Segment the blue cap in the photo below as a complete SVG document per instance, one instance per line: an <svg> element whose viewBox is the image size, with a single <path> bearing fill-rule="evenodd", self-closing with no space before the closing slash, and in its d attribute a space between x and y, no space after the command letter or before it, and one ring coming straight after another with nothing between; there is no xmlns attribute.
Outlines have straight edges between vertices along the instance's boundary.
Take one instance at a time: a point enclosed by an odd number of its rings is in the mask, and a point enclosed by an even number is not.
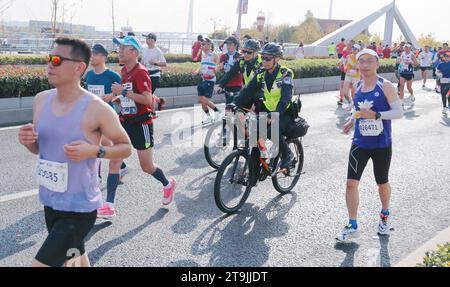
<svg viewBox="0 0 450 287"><path fill-rule="evenodd" d="M131 36L128 36L122 39L120 38L115 38L113 39L113 43L120 45L128 46L132 46L138 50L139 52L142 48L142 46L139 40L135 37Z"/></svg>

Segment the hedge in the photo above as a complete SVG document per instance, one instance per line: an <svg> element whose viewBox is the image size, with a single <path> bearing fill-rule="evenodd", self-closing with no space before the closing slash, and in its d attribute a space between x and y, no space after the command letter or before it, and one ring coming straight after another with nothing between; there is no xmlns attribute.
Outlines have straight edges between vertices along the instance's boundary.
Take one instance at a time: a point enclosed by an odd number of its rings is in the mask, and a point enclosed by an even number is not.
<svg viewBox="0 0 450 287"><path fill-rule="evenodd" d="M20 56L4 55L0 55L0 65L46 65L46 55L34 55ZM182 63L191 62L191 55L171 54L167 54L165 57L168 63ZM118 55L116 54L111 54L108 58L108 63L115 64L119 62Z"/></svg>
<svg viewBox="0 0 450 287"><path fill-rule="evenodd" d="M41 91L50 88L46 74L46 68L42 66L0 66L0 98L7 98L20 96L25 97L33 96ZM318 59L312 60L308 59L304 60L288 61L283 61L282 64L294 70L296 79L303 78L313 78L335 76L341 75L337 65L337 60L329 59L324 60ZM160 84L162 88L175 87L194 86L199 82L199 77L192 72L199 68L199 63L185 63L181 64L171 64L164 70ZM390 73L395 71L395 60L382 61L379 73ZM120 67L116 66L114 70L119 71ZM218 78L222 77L219 73Z"/></svg>

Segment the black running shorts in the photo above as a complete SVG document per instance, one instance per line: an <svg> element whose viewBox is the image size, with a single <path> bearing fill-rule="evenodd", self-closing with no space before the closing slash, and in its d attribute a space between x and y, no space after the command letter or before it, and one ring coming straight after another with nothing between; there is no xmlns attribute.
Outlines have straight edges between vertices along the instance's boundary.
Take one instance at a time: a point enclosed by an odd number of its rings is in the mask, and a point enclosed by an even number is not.
<svg viewBox="0 0 450 287"><path fill-rule="evenodd" d="M348 171L348 179L353 180L360 181L363 173L370 158L373 162L375 178L378 185L382 185L389 182L389 172L391 163L392 153L392 147L381 149L362 149L355 145L352 145L350 153Z"/></svg>
<svg viewBox="0 0 450 287"><path fill-rule="evenodd" d="M47 238L36 256L37 261L45 265L52 267L61 267L69 260L80 257L86 253L85 248L85 239L95 224L97 217L97 212L96 210L90 213L63 212L54 210L46 206L44 210L46 223L49 234Z"/></svg>

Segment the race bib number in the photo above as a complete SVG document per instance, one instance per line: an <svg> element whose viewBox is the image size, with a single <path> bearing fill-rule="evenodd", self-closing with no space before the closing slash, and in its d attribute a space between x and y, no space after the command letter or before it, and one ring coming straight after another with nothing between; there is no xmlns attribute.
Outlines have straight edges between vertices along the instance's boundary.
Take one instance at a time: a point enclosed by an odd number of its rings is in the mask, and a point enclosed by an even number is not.
<svg viewBox="0 0 450 287"><path fill-rule="evenodd" d="M128 98L121 95L120 97L121 109L121 113L124 115L134 115L138 113L136 104L134 100ZM130 81L130 83L127 83L123 84L123 87L128 91L133 91L133 85Z"/></svg>
<svg viewBox="0 0 450 287"><path fill-rule="evenodd" d="M384 128L383 123L381 119L377 120L360 120L359 125L359 129L362 136L369 137L375 137L380 135L384 130Z"/></svg>
<svg viewBox="0 0 450 287"><path fill-rule="evenodd" d="M450 82L450 78L441 78L440 81L441 84L449 84Z"/></svg>
<svg viewBox="0 0 450 287"><path fill-rule="evenodd" d="M44 160L40 159L38 163L37 173L36 176L38 185L44 187L49 190L53 192L62 193L66 192L68 187L68 163L58 163Z"/></svg>
<svg viewBox="0 0 450 287"><path fill-rule="evenodd" d="M99 97L101 97L105 95L105 89L103 85L88 85L88 91Z"/></svg>
<svg viewBox="0 0 450 287"><path fill-rule="evenodd" d="M351 76L355 76L356 75L358 71L353 69L347 71L347 75Z"/></svg>

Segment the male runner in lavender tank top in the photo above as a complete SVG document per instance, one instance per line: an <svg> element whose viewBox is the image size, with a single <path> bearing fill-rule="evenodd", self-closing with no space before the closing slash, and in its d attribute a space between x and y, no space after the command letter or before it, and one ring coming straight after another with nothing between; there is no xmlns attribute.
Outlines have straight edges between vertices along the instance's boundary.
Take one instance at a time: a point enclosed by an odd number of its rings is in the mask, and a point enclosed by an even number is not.
<svg viewBox="0 0 450 287"><path fill-rule="evenodd" d="M39 156L37 174L40 201L44 205L46 223L49 234L32 264L33 267L73 267L77 266L86 267L91 266L84 245L85 238L94 226L97 215L97 210L102 204L102 197L98 185L98 170L99 158L114 159L123 159L131 156L131 145L130 140L112 108L106 103L80 86L80 80L87 68L91 55L90 47L82 40L60 38L55 41L56 45L49 57L48 68L49 83L57 89L42 92L36 96L33 106L33 123L20 128L19 140L30 152ZM113 142L113 146L103 147L99 145L103 135Z"/></svg>

